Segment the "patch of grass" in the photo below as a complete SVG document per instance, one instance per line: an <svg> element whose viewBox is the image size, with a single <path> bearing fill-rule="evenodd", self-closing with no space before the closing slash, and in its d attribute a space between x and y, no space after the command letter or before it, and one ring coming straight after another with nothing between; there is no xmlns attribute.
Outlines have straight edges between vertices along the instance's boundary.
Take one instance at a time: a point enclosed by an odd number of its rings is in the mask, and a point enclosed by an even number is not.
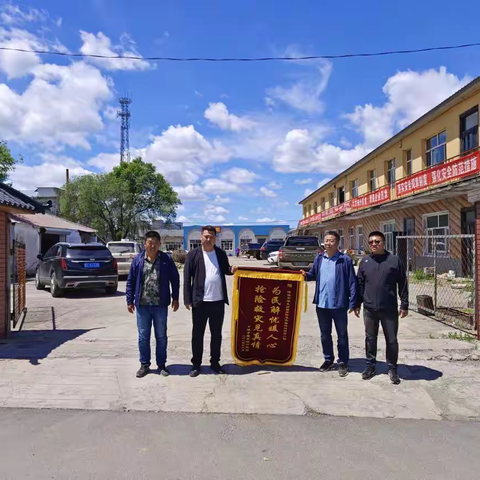
<svg viewBox="0 0 480 480"><path fill-rule="evenodd" d="M478 341L473 336L466 333L456 332L450 332L442 337L445 338L455 340L466 341L471 343L475 343Z"/></svg>

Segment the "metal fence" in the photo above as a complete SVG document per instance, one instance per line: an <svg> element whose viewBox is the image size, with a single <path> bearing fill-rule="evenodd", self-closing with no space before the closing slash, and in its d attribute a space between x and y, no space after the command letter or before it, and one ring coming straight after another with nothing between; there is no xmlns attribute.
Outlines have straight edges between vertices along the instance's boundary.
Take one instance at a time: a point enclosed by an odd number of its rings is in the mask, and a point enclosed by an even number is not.
<svg viewBox="0 0 480 480"><path fill-rule="evenodd" d="M26 308L26 249L25 244L14 240L13 243L12 254L13 261L12 280L12 313L11 317L13 326L15 328Z"/></svg>
<svg viewBox="0 0 480 480"><path fill-rule="evenodd" d="M475 242L474 235L430 235L428 236L397 236L396 241L396 253L402 261L408 273L409 293L410 308L422 314L434 317L469 332L476 330L476 309Z"/></svg>

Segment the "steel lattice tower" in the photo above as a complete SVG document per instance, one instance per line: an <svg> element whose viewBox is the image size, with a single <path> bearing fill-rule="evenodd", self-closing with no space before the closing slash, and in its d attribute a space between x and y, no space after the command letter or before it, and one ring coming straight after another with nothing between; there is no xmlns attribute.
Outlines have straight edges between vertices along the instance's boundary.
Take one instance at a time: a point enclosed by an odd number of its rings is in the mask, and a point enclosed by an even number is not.
<svg viewBox="0 0 480 480"><path fill-rule="evenodd" d="M121 106L121 110L117 112L117 116L121 117L121 135L120 158L120 162L130 162L129 137L130 120L131 114L129 110L129 106L133 100L125 96L118 99Z"/></svg>

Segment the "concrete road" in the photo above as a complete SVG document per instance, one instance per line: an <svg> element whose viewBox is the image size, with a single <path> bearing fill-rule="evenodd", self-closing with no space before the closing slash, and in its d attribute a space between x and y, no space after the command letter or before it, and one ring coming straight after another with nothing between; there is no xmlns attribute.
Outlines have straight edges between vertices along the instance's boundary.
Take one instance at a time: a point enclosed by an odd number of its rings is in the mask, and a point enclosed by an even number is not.
<svg viewBox="0 0 480 480"><path fill-rule="evenodd" d="M63 298L52 298L48 291L36 291L30 282L27 288L28 314L22 331L5 340L0 340L0 407L63 408L94 410L124 410L205 413L277 414L294 415L325 414L329 415L423 419L460 419L480 417L480 386L479 351L475 343L446 338L451 329L431 319L413 314L400 322L400 362L399 373L403 380L397 387L390 384L385 363L379 363L379 375L367 383L360 378L364 366L364 329L362 320L350 316L351 373L345 378L339 378L337 372L319 373L318 366L323 362L318 325L312 300L314 289L311 283L309 290L309 309L302 317L296 362L292 368L250 367L244 369L233 364L230 348L231 310L226 308L222 354L228 375L215 377L207 367L203 376L193 379L188 376L191 354L191 314L182 306L178 312L169 314L168 361L172 375L167 378L152 374L142 379L135 378L138 362L137 333L135 316L128 313L124 296L125 284L123 280L116 296L107 296L103 291L69 293ZM233 262L262 267L265 262L233 258ZM209 332L206 333L204 363L208 365ZM379 341L379 360L385 359L384 342L383 337ZM228 277L228 289L232 293L232 277Z"/></svg>
<svg viewBox="0 0 480 480"><path fill-rule="evenodd" d="M235 415L158 414L146 412L99 412L2 409L0 413L0 479L5 480L33 479L132 480L150 479L173 480L250 480L308 480L312 479L373 480L419 479L426 480L479 479L480 465L478 450L480 443L480 424L476 422L450 422L322 417Z"/></svg>

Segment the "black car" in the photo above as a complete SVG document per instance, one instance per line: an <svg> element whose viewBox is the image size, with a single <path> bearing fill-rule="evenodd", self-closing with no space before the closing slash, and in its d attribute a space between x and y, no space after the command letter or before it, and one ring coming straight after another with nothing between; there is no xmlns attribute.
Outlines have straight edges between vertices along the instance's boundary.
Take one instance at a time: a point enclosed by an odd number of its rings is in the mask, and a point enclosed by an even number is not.
<svg viewBox="0 0 480 480"><path fill-rule="evenodd" d="M104 288L107 294L115 294L117 290L118 280L117 261L113 257L109 249L104 245L95 243L91 244L81 244L57 243L44 254L37 257L40 261L37 269L35 282L37 290L42 290L48 285L53 298L61 296L65 290L85 288L89 289Z"/></svg>
<svg viewBox="0 0 480 480"><path fill-rule="evenodd" d="M261 248L261 257L264 261L268 259L268 255L273 252L278 251L280 247L284 244L284 240L270 240L266 242L265 242Z"/></svg>

